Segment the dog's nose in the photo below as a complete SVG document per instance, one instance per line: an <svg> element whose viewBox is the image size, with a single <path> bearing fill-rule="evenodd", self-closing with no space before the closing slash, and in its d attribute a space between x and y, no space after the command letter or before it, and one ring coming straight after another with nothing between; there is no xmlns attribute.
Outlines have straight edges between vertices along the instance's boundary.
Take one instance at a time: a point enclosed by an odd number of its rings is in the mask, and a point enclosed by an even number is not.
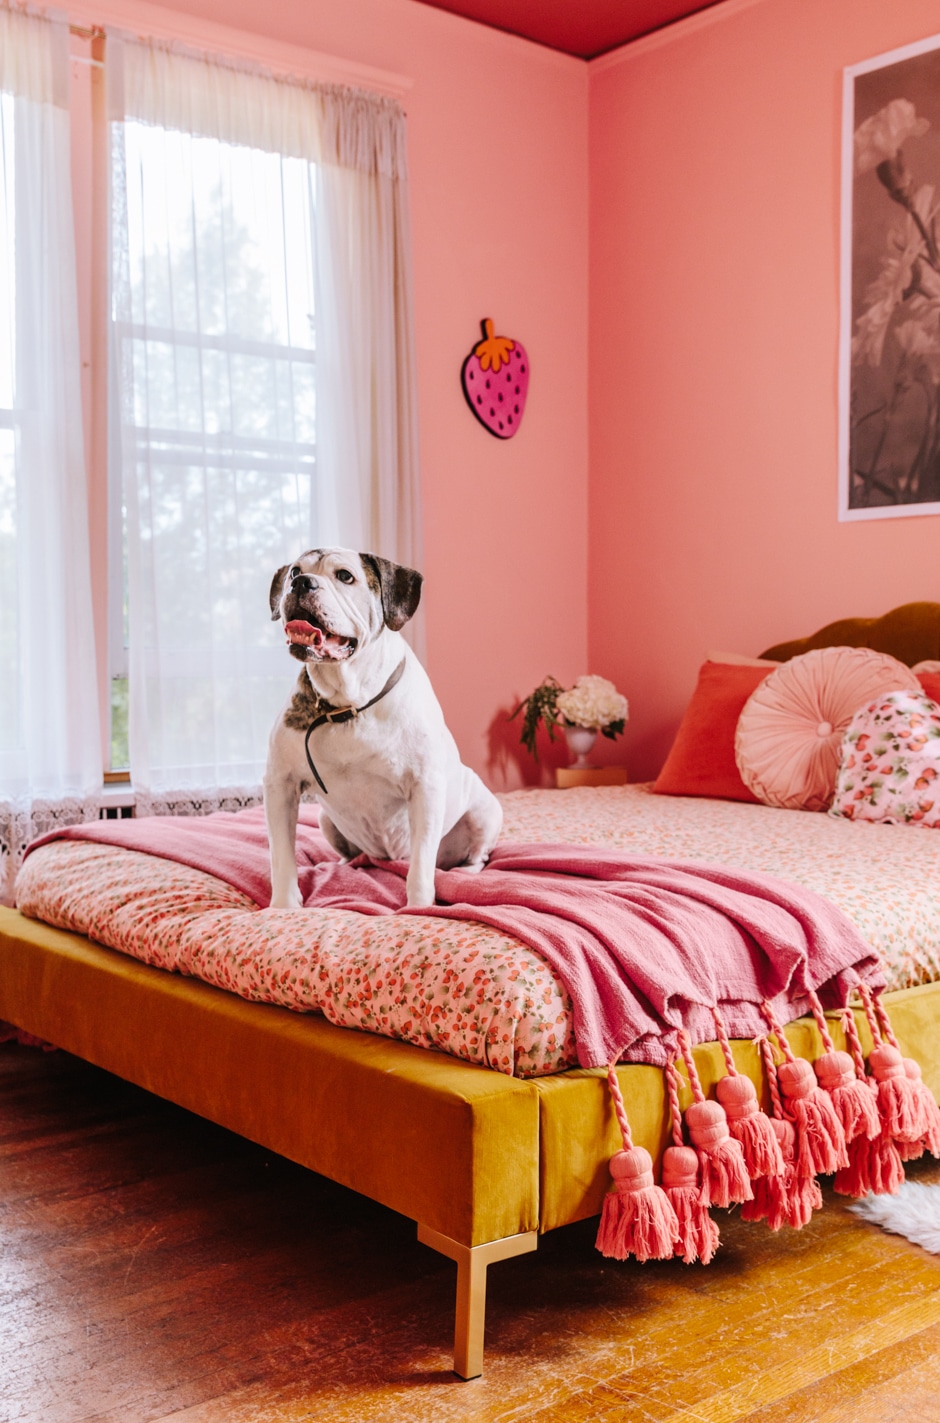
<svg viewBox="0 0 940 1423"><path fill-rule="evenodd" d="M301 574L291 580L291 590L297 594L302 595L311 592L315 586L312 580L309 576Z"/></svg>

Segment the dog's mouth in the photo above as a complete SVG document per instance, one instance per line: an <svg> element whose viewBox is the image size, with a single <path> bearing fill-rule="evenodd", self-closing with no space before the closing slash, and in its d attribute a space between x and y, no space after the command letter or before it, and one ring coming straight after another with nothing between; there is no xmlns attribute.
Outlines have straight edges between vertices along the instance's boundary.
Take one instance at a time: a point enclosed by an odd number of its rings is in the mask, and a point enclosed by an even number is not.
<svg viewBox="0 0 940 1423"><path fill-rule="evenodd" d="M357 639L328 632L319 626L303 619L295 619L285 623L285 632L291 656L303 661L337 661L349 659L357 647Z"/></svg>

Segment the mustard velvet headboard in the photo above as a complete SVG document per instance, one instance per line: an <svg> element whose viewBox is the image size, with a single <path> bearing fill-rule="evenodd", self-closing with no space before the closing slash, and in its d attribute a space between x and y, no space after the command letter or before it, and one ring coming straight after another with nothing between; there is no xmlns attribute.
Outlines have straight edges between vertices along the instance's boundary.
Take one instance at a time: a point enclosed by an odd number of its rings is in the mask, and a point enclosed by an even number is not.
<svg viewBox="0 0 940 1423"><path fill-rule="evenodd" d="M877 618L848 618L831 623L810 636L774 646L761 653L761 657L784 662L811 649L833 646L867 647L890 655L910 666L924 660L940 658L940 603L923 601L904 604Z"/></svg>

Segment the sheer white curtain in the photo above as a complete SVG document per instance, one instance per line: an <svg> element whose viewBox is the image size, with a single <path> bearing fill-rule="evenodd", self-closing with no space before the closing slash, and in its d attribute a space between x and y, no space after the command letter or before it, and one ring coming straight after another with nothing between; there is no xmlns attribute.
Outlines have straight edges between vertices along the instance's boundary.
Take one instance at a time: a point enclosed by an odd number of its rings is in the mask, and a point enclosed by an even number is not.
<svg viewBox="0 0 940 1423"><path fill-rule="evenodd" d="M76 819L96 813L102 773L90 583L87 501L83 455L75 262L70 167L68 36L66 25L0 6L0 438L0 895L9 900L13 873L24 843L56 817Z"/></svg>
<svg viewBox="0 0 940 1423"><path fill-rule="evenodd" d="M386 122L377 129L367 100L346 91L330 104L326 151L317 166L319 463L327 486L338 493L337 525L359 531L359 538L340 539L412 567L421 567L421 550L410 228L405 189L404 124L397 106L388 105ZM420 655L422 622L412 631Z"/></svg>
<svg viewBox="0 0 940 1423"><path fill-rule="evenodd" d="M275 569L309 547L338 542L413 564L420 558L413 347L403 113L395 102L348 90L292 83L169 47L109 36L107 54L112 165L112 474L123 493L127 580L127 627L116 604L113 646L126 645L130 693L130 757L133 782L150 799L185 790L204 809L218 790L256 786L262 774L269 728L297 673L269 619L268 591Z"/></svg>

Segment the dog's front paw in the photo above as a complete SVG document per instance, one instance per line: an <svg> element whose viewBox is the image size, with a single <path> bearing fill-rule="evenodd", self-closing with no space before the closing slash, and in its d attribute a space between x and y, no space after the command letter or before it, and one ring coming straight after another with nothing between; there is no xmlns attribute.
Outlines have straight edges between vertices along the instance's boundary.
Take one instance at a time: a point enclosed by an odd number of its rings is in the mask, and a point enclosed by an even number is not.
<svg viewBox="0 0 940 1423"><path fill-rule="evenodd" d="M274 909L298 909L303 907L303 900L298 886L296 883L286 888L273 891L269 908Z"/></svg>
<svg viewBox="0 0 940 1423"><path fill-rule="evenodd" d="M406 884L406 903L409 908L425 908L432 907L435 903L435 888L433 875L427 879L417 876L413 877L409 874Z"/></svg>

